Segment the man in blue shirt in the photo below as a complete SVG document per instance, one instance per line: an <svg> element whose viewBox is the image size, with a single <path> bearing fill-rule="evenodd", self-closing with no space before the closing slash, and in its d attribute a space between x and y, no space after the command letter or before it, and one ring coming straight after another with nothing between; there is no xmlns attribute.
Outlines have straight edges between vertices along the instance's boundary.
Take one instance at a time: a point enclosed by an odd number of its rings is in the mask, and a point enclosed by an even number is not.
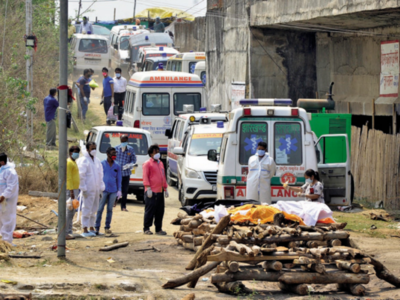
<svg viewBox="0 0 400 300"><path fill-rule="evenodd" d="M82 76L79 79L79 85L80 95L79 93L81 106L82 117L85 121L86 115L90 101L90 97L91 89L88 83L91 76L91 72L89 69L85 69Z"/></svg>
<svg viewBox="0 0 400 300"><path fill-rule="evenodd" d="M110 226L112 218L113 208L115 202L117 197L121 198L122 195L121 190L121 183L122 177L121 172L121 168L119 164L115 162L116 158L116 149L110 146L107 150L107 159L102 161L103 171L103 180L105 185L105 189L103 192L98 211L97 212L95 227L96 231L96 235L101 235L99 231L101 223L102 214L104 210L105 205L107 204L107 211L105 225L105 234L111 234Z"/></svg>
<svg viewBox="0 0 400 300"><path fill-rule="evenodd" d="M113 103L114 101L114 83L113 78L111 78L108 74L108 69L104 67L102 70L103 78L104 76L103 83L103 90L101 98L102 98L102 102L104 103L104 108L106 116L107 116L108 111ZM110 125L110 121L108 119L106 124Z"/></svg>
<svg viewBox="0 0 400 300"><path fill-rule="evenodd" d="M129 188L130 179L131 173L133 166L137 161L134 149L128 145L128 135L124 134L120 136L121 145L116 146L117 157L116 161L121 167L123 169L122 174L122 187L121 210L123 211L128 211L126 208L127 196ZM124 169L125 165L131 165Z"/></svg>
<svg viewBox="0 0 400 300"><path fill-rule="evenodd" d="M44 106L45 118L47 128L46 133L46 145L49 147L55 147L56 145L55 140L56 142L56 126L55 117L56 111L59 106L59 103L55 97L57 90L53 88L50 91L49 95L45 98L43 102Z"/></svg>

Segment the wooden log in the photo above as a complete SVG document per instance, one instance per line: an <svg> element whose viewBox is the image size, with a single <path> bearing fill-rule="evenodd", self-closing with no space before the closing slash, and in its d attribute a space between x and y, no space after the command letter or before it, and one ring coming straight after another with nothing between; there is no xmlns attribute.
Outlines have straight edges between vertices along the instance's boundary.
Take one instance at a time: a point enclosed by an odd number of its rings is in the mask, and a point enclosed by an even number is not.
<svg viewBox="0 0 400 300"><path fill-rule="evenodd" d="M183 285L206 274L212 270L212 269L216 268L219 263L220 262L212 262L210 263L205 265L193 271L188 274L178 278L171 280L170 280L161 287L165 289L170 289L178 287Z"/></svg>
<svg viewBox="0 0 400 300"><path fill-rule="evenodd" d="M58 193L45 192L37 191L28 191L28 195L30 196L39 197L47 197L53 199L58 199Z"/></svg>
<svg viewBox="0 0 400 300"><path fill-rule="evenodd" d="M352 272L353 273L359 273L361 269L360 265L355 263L353 263L346 261L342 260L338 260L337 262L336 260L336 266L341 270L347 270Z"/></svg>
<svg viewBox="0 0 400 300"><path fill-rule="evenodd" d="M0 300L5 300L3 299L12 300L16 299L21 300L32 300L32 294L20 294L8 293L6 294L0 293Z"/></svg>
<svg viewBox="0 0 400 300"><path fill-rule="evenodd" d="M326 241L308 241L306 244L308 248L317 248L321 246L327 247L328 246L328 242Z"/></svg>
<svg viewBox="0 0 400 300"><path fill-rule="evenodd" d="M193 293L189 294L182 298L181 300L194 300L195 299L195 295L196 294Z"/></svg>
<svg viewBox="0 0 400 300"><path fill-rule="evenodd" d="M223 235L217 238L217 242L222 245L228 245L230 243L230 239L227 235Z"/></svg>
<svg viewBox="0 0 400 300"><path fill-rule="evenodd" d="M327 227L327 226L332 230L340 230L344 229L347 225L347 223L339 223L327 224L317 223L315 227Z"/></svg>
<svg viewBox="0 0 400 300"><path fill-rule="evenodd" d="M281 271L283 267L282 263L278 261L264 261L262 264L262 268L268 271L268 270L277 271Z"/></svg>
<svg viewBox="0 0 400 300"><path fill-rule="evenodd" d="M366 292L366 290L364 286L360 284L338 284L338 288L343 291L349 292L353 295L358 296L364 296Z"/></svg>
<svg viewBox="0 0 400 300"><path fill-rule="evenodd" d="M195 268L197 259L200 255L203 250L211 246L212 244L211 236L210 234L205 240L188 265L187 264L186 270L192 270ZM230 221L230 215L228 215L223 217L214 229L213 228L212 234L218 234L222 232L229 223ZM201 224L204 225L204 224L205 223Z"/></svg>
<svg viewBox="0 0 400 300"><path fill-rule="evenodd" d="M246 293L251 293L251 291L244 286L242 282L229 282L227 283L216 283L214 284L218 289L219 292L230 294Z"/></svg>
<svg viewBox="0 0 400 300"><path fill-rule="evenodd" d="M211 277L211 283L215 284L216 283L227 282L242 281L240 280L247 281L257 280L260 281L270 281L277 282L282 274L279 272L266 272L259 270L247 270L235 273L227 272L220 274L213 274Z"/></svg>
<svg viewBox="0 0 400 300"><path fill-rule="evenodd" d="M181 219L181 225L189 225L189 224L193 219L193 218L189 216L184 219Z"/></svg>
<svg viewBox="0 0 400 300"><path fill-rule="evenodd" d="M307 271L316 272L320 274L324 274L326 273L325 266L323 264L319 263L315 263L315 264L302 265L301 268L305 271Z"/></svg>
<svg viewBox="0 0 400 300"><path fill-rule="evenodd" d="M229 245L233 247L242 255L244 255L246 253L246 249L245 249L244 245L236 243L235 241L230 241Z"/></svg>
<svg viewBox="0 0 400 300"><path fill-rule="evenodd" d="M179 210L177 217L181 219L185 219L188 215L185 211L181 210Z"/></svg>
<svg viewBox="0 0 400 300"><path fill-rule="evenodd" d="M184 241L182 242L189 243L193 243L193 240L194 236L192 235L184 235L180 238Z"/></svg>
<svg viewBox="0 0 400 300"><path fill-rule="evenodd" d="M191 220L189 224L189 227L192 229L198 228L202 223L201 220Z"/></svg>
<svg viewBox="0 0 400 300"><path fill-rule="evenodd" d="M298 236L293 236L286 234L281 235L278 237L274 236L270 237L267 237L261 240L261 242L266 243L288 243L292 241L299 241L320 240L345 239L349 238L349 233L348 233L344 231L336 231L334 232L330 232L323 234L316 232L303 232Z"/></svg>
<svg viewBox="0 0 400 300"><path fill-rule="evenodd" d="M382 263L375 259L370 256L366 257L370 260L370 264L372 264L376 273L376 276L380 279L385 281L397 287L398 289L400 286L400 278L392 274Z"/></svg>
<svg viewBox="0 0 400 300"><path fill-rule="evenodd" d="M290 273L286 272L279 279L279 281L289 284L300 284L304 283L311 284L325 284L338 283L365 284L369 283L370 278L368 274L357 274L338 272L329 272L323 275L316 273L302 273L296 272Z"/></svg>
<svg viewBox="0 0 400 300"><path fill-rule="evenodd" d="M220 253L216 255L211 255L207 257L207 261L220 261L218 262L227 261L236 261L240 262L253 261L279 260L292 260L298 258L299 258L299 256L295 254L293 255L289 253L280 253L280 255L268 255L262 256L252 257L245 255L241 255L238 253L232 251L224 250Z"/></svg>
<svg viewBox="0 0 400 300"><path fill-rule="evenodd" d="M230 272L234 272L232 273L238 272L239 268L239 263L235 261L229 261L227 264L227 266Z"/></svg>
<svg viewBox="0 0 400 300"><path fill-rule="evenodd" d="M228 227L227 231L227 235L231 240L234 234L234 231L232 226L231 226L229 227Z"/></svg>
<svg viewBox="0 0 400 300"><path fill-rule="evenodd" d="M0 256L0 260L9 261L10 260L10 256L6 253L1 253Z"/></svg>
<svg viewBox="0 0 400 300"><path fill-rule="evenodd" d="M110 251L115 250L119 248L126 247L129 245L129 242L123 242L125 243L120 243L105 247L100 248L99 251Z"/></svg>
<svg viewBox="0 0 400 300"><path fill-rule="evenodd" d="M195 246L199 246L202 245L204 239L201 235L200 237L197 237L193 238L193 242Z"/></svg>
<svg viewBox="0 0 400 300"><path fill-rule="evenodd" d="M282 228L282 231L287 233L293 236L295 235L299 235L299 232L294 228Z"/></svg>
<svg viewBox="0 0 400 300"><path fill-rule="evenodd" d="M330 240L328 244L329 244L330 247L338 247L342 245L342 244L341 240L337 239L332 239L334 240Z"/></svg>
<svg viewBox="0 0 400 300"><path fill-rule="evenodd" d="M9 254L8 257L13 258L18 258L35 259L39 259L43 257L39 255L15 255ZM0 260L5 258L1 257L3 256L7 256L7 254L0 254Z"/></svg>
<svg viewBox="0 0 400 300"><path fill-rule="evenodd" d="M295 293L299 295L307 295L308 293L308 287L306 284L290 285L286 284L282 282L279 282L279 286L281 290Z"/></svg>
<svg viewBox="0 0 400 300"><path fill-rule="evenodd" d="M202 235L202 236L206 234L206 232L202 229L196 228L192 230L193 235L197 236Z"/></svg>
<svg viewBox="0 0 400 300"><path fill-rule="evenodd" d="M253 245L252 250L254 254L254 256L259 256L257 255L261 252L261 248L258 246L254 246Z"/></svg>
<svg viewBox="0 0 400 300"><path fill-rule="evenodd" d="M179 218L174 218L171 222L171 224L176 225L181 225L181 219Z"/></svg>
<svg viewBox="0 0 400 300"><path fill-rule="evenodd" d="M190 242L186 243L188 242L184 242L183 241L182 246L187 249L195 251L193 250L195 250L195 247L192 241L190 244Z"/></svg>

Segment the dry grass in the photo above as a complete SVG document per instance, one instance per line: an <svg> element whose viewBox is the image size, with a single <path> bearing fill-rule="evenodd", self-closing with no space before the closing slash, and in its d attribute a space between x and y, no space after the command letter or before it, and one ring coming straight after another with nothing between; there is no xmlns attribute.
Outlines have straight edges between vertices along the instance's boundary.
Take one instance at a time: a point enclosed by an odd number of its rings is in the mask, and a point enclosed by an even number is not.
<svg viewBox="0 0 400 300"><path fill-rule="evenodd" d="M5 241L0 240L0 253L7 253L13 250L13 248L11 244Z"/></svg>
<svg viewBox="0 0 400 300"><path fill-rule="evenodd" d="M26 194L30 191L57 192L58 190L58 172L54 167L48 166L43 167L31 165L26 167L16 168L19 178L20 194Z"/></svg>

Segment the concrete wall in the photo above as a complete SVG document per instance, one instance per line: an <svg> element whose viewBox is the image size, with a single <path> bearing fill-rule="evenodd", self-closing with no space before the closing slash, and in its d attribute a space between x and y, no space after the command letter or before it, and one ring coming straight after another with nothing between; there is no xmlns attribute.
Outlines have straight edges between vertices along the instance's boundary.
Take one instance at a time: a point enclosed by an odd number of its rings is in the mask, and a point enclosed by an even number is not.
<svg viewBox="0 0 400 300"><path fill-rule="evenodd" d="M195 21L190 23L175 23L175 43L176 47L179 47L179 52L188 52L192 50L195 51L205 51L205 36L206 28L205 17L200 17L195 19Z"/></svg>

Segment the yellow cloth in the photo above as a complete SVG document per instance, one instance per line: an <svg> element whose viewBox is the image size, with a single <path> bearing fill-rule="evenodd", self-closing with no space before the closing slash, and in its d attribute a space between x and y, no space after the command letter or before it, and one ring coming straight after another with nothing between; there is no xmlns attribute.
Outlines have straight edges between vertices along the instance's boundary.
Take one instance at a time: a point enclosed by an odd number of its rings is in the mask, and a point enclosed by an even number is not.
<svg viewBox="0 0 400 300"><path fill-rule="evenodd" d="M68 32L68 36L70 39L73 35L74 34L76 33L76 27L73 25L69 25Z"/></svg>
<svg viewBox="0 0 400 300"><path fill-rule="evenodd" d="M186 12L179 9L164 7L153 7L155 8L150 8L146 9L135 15L135 18L140 18L147 19L149 15L151 19L155 19L156 17L160 17L160 19L165 19L173 17L181 18L188 21L194 21L195 17L192 15Z"/></svg>
<svg viewBox="0 0 400 300"><path fill-rule="evenodd" d="M283 213L285 218L286 219L294 221L299 222L300 225L305 225L302 219L298 216L291 214L285 213L274 207L270 206L260 205L248 204L241 206L231 210L228 210L228 213L232 214L231 220L234 221L244 222L248 220L254 224L258 224L260 220L260 224L271 223L273 222L273 218L276 213Z"/></svg>
<svg viewBox="0 0 400 300"><path fill-rule="evenodd" d="M67 190L74 190L79 189L80 182L79 171L78 167L75 161L74 161L70 158L68 158L67 163Z"/></svg>

